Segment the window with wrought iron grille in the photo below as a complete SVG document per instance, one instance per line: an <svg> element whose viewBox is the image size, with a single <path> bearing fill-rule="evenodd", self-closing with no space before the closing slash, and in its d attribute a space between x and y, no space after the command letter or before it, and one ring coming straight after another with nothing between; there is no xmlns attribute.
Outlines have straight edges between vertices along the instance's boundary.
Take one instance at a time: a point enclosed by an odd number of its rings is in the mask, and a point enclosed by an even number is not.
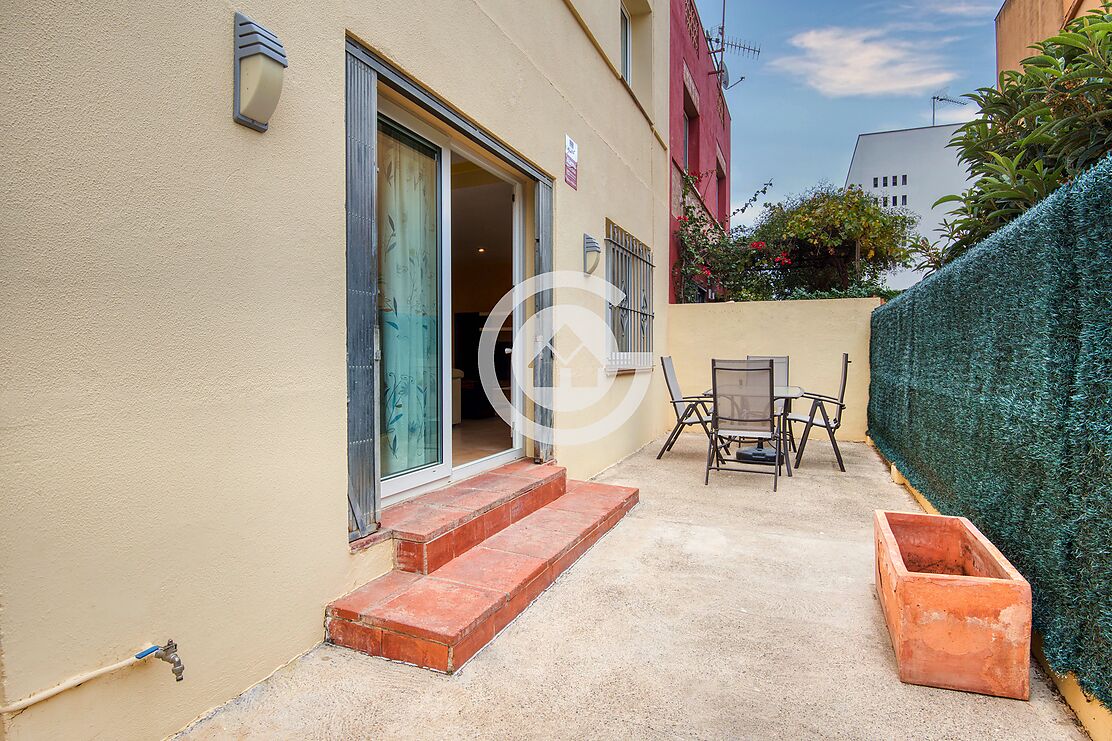
<svg viewBox="0 0 1112 741"><path fill-rule="evenodd" d="M652 255L649 247L608 219L606 223L606 272L608 281L619 289L624 296L618 304L608 304L608 322L613 338L607 361L609 370L643 369L653 367L653 270Z"/></svg>

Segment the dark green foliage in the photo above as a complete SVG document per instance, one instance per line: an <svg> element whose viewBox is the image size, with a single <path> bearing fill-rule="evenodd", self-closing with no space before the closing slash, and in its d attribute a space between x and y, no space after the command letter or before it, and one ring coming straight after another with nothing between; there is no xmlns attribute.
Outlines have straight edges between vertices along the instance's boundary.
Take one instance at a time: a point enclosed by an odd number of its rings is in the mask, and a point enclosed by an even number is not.
<svg viewBox="0 0 1112 741"><path fill-rule="evenodd" d="M823 291L810 291L802 289L796 289L784 296L782 300L807 300L830 299L863 298L879 298L890 300L900 294L902 290L889 288L878 280L865 282L853 282L846 290L834 289Z"/></svg>
<svg viewBox="0 0 1112 741"><path fill-rule="evenodd" d="M941 271L873 312L869 428L876 445L943 513L968 516L1002 551L1033 585L1035 627L1044 635L1047 658L1057 671L1074 671L1085 689L1112 706L1112 310L1112 157L1107 159L986 239Z"/></svg>

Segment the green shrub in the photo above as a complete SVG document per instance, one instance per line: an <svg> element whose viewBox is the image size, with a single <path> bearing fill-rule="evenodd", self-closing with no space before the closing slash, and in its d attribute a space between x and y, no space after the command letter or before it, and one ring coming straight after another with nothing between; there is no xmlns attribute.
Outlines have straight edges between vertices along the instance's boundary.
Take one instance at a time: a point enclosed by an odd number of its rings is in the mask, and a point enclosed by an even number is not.
<svg viewBox="0 0 1112 741"><path fill-rule="evenodd" d="M767 204L750 237L765 256L773 298L786 298L798 292L807 293L858 290L881 286L884 272L907 264L908 250L917 238L913 233L917 220L907 209L882 208L873 197L854 186L842 188L822 184L777 204Z"/></svg>
<svg viewBox="0 0 1112 741"><path fill-rule="evenodd" d="M903 292L898 289L892 289L878 282L855 283L845 290L835 289L824 291L810 291L803 289L795 289L785 296L785 300L807 300L830 299L859 298L881 298L885 300L891 300Z"/></svg>
<svg viewBox="0 0 1112 741"><path fill-rule="evenodd" d="M883 208L859 188L843 189L824 184L775 204L767 204L754 227L725 229L706 214L697 195L701 178L684 176L684 212L677 229L681 252L672 274L680 301L693 302L701 292L713 294L713 300L766 300L823 297L861 297L894 295L882 285L886 270L908 264L908 249L918 238L912 234L917 220L908 210ZM734 214L746 211L771 187L769 182Z"/></svg>

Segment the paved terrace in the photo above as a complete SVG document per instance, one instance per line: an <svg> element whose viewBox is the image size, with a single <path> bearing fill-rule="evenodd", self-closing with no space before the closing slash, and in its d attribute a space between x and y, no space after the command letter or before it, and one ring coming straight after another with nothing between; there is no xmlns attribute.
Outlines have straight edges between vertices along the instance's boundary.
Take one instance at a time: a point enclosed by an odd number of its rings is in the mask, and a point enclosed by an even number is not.
<svg viewBox="0 0 1112 741"><path fill-rule="evenodd" d="M642 503L456 676L449 677L330 646L320 646L190 729L186 739L260 738L629 738L633 737L1086 739L1043 675L1034 669L1030 703L901 684L873 586L871 514L875 508L919 510L908 494L891 482L879 457L863 444L844 444L847 474L838 474L830 447L811 441L801 471L773 494L770 477L720 473L702 486L705 443L688 432L670 455L657 462L653 445L599 476L602 481L640 487Z"/></svg>

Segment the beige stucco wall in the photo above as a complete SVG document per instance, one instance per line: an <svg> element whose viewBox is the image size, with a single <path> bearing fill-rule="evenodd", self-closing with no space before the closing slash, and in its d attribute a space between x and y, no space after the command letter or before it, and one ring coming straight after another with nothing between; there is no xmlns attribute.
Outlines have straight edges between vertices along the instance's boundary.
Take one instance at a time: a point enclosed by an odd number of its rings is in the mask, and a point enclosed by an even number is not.
<svg viewBox="0 0 1112 741"><path fill-rule="evenodd" d="M291 59L282 100L265 135L231 122L231 5L208 0L170 4L4 4L0 11L5 90L0 102L6 137L0 151L4 229L0 238L0 365L4 370L0 433L0 638L4 654L0 702L9 702L126 656L154 640L176 639L187 667L185 682L174 684L166 664L154 662L85 684L7 720L9 738L153 738L169 733L243 690L323 638L323 605L389 567L388 549L352 555L347 546L344 243L344 38L350 32L556 177L556 267L579 268L583 232L599 235L608 216L667 254L667 152L651 125L666 126L667 4L653 3L653 94L638 107L562 0L523 3L516 0L309 2L250 0L236 7L279 34ZM587 476L639 447L664 427L663 409L649 403L601 448L557 450L574 474ZM562 185L564 133L580 144L579 191ZM657 301L657 346L664 344L668 310ZM665 296L666 268L660 267L657 296Z"/></svg>
<svg viewBox="0 0 1112 741"><path fill-rule="evenodd" d="M1054 35L1070 20L1100 7L1102 0L1006 0L996 18L997 72L1018 69L1022 60L1033 55L1030 45Z"/></svg>
<svg viewBox="0 0 1112 741"><path fill-rule="evenodd" d="M851 362L847 384L845 417L838 435L839 440L863 441L866 435L869 380L870 313L883 302L878 299L839 299L834 300L689 304L671 307L668 351L673 357L679 383L685 395L700 393L710 387L710 371L712 358L743 358L749 355L789 355L790 383L821 394L837 395L842 352L849 353ZM793 408L794 412L807 413L810 408L802 402Z"/></svg>

